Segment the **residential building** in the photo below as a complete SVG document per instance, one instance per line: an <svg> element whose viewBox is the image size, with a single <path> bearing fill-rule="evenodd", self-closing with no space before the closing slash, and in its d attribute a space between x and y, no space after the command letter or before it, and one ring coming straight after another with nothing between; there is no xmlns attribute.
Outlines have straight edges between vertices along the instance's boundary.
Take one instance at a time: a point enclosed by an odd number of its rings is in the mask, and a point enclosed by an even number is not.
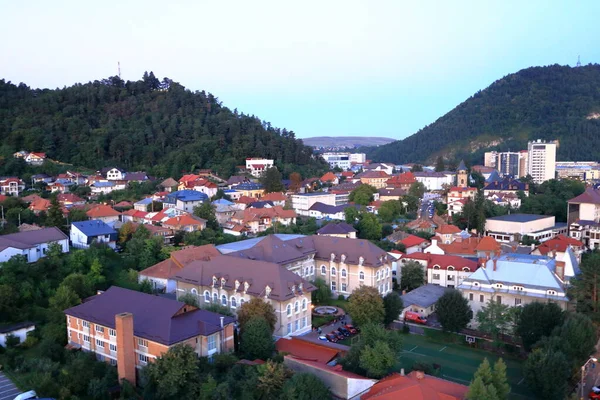
<svg viewBox="0 0 600 400"><path fill-rule="evenodd" d="M116 168L106 168L101 170L100 173L103 176L108 180L115 181L121 181L125 179L126 174L125 170L118 168L114 167Z"/></svg>
<svg viewBox="0 0 600 400"><path fill-rule="evenodd" d="M461 257L485 259L501 250L500 244L492 237L487 236L482 238L476 237L472 237L457 239L448 244L439 243L437 239L432 238L431 245L423 250L424 253L443 255L452 255Z"/></svg>
<svg viewBox="0 0 600 400"><path fill-rule="evenodd" d="M349 158L350 158L350 162L353 163L361 164L366 162L366 154L364 153L350 153Z"/></svg>
<svg viewBox="0 0 600 400"><path fill-rule="evenodd" d="M580 220L587 221L598 222L600 219L600 189L596 189L592 187L588 187L583 193L576 197L568 200L568 225L572 224Z"/></svg>
<svg viewBox="0 0 600 400"><path fill-rule="evenodd" d="M363 167L364 171L382 171L384 172L389 176L393 175L394 167L396 167L392 164L382 163L371 163L369 164L368 164Z"/></svg>
<svg viewBox="0 0 600 400"><path fill-rule="evenodd" d="M340 222L338 223L329 223L324 226L317 231L317 235L337 237L350 238L355 239L357 231L350 225L344 222Z"/></svg>
<svg viewBox="0 0 600 400"><path fill-rule="evenodd" d="M412 173L417 181L423 184L427 191L443 190L444 188L452 186L454 182L454 175L441 172L423 171Z"/></svg>
<svg viewBox="0 0 600 400"><path fill-rule="evenodd" d="M534 302L554 302L565 311L569 300L566 293L567 280L576 275L578 271L568 270L557 264L556 260L543 256L508 253L488 259L480 268L462 282L458 287L464 297L468 299L474 316L491 300L513 307L525 305ZM475 319L471 325L476 325Z"/></svg>
<svg viewBox="0 0 600 400"><path fill-rule="evenodd" d="M513 177L519 177L520 175L519 167L520 163L520 152L499 152L496 167L501 175Z"/></svg>
<svg viewBox="0 0 600 400"><path fill-rule="evenodd" d="M539 184L551 179L555 179L555 174L556 168L555 164L556 160L556 152L558 141L543 141L539 138L538 140L528 142L528 174L532 176L534 182Z"/></svg>
<svg viewBox="0 0 600 400"><path fill-rule="evenodd" d="M428 247L431 243L429 241L421 237L414 235L410 234L398 241L397 243L401 244L405 246L405 253L410 254L419 252L422 252L424 248Z"/></svg>
<svg viewBox="0 0 600 400"><path fill-rule="evenodd" d="M287 201L288 201L288 196L283 193L279 192L272 192L270 193L264 194L261 198L262 201L270 201L272 202L274 206L285 206Z"/></svg>
<svg viewBox="0 0 600 400"><path fill-rule="evenodd" d="M593 161L578 161L580 162L566 161L560 162L556 161L555 166L558 179L571 179L586 180L586 174L589 174L591 171L600 169L600 163Z"/></svg>
<svg viewBox="0 0 600 400"><path fill-rule="evenodd" d="M121 190L125 189L125 185L118 184L114 181L97 181L89 185L91 189L91 192L93 195L106 194L110 193L115 190Z"/></svg>
<svg viewBox="0 0 600 400"><path fill-rule="evenodd" d="M497 162L498 153L495 151L491 151L493 152L485 152L484 155L484 165L485 167L496 168Z"/></svg>
<svg viewBox="0 0 600 400"><path fill-rule="evenodd" d="M104 292L80 304L64 311L66 317L68 342L71 347L94 353L98 359L117 366L119 379L126 379L135 386L137 371L165 353L173 346L182 344L191 346L197 355L210 357L215 354L233 351L234 345L233 335L234 327L234 319L166 298L113 286Z"/></svg>
<svg viewBox="0 0 600 400"><path fill-rule="evenodd" d="M166 220L162 222L162 227L170 229L174 231L192 232L204 230L206 227L207 221L201 218L186 213L181 215L175 216Z"/></svg>
<svg viewBox="0 0 600 400"><path fill-rule="evenodd" d="M337 185L339 182L339 178L332 172L326 172L320 179L321 183L326 184L330 184Z"/></svg>
<svg viewBox="0 0 600 400"><path fill-rule="evenodd" d="M529 153L528 150L521 150L519 153L519 177L523 177L527 176L528 172L529 157Z"/></svg>
<svg viewBox="0 0 600 400"><path fill-rule="evenodd" d="M101 204L97 204L92 206L86 213L89 218L93 220L99 220L112 225L120 220L121 213L115 210L111 207L106 205Z"/></svg>
<svg viewBox="0 0 600 400"><path fill-rule="evenodd" d="M180 211L183 211L189 213L193 213L195 207L200 205L204 202L210 200L206 194L197 191L191 190L178 190L167 195L163 204L163 208L175 208Z"/></svg>
<svg viewBox="0 0 600 400"><path fill-rule="evenodd" d="M378 189L386 187L388 179L390 179L390 175L384 171L374 170L371 170L361 173L356 176L364 184L368 184Z"/></svg>
<svg viewBox="0 0 600 400"><path fill-rule="evenodd" d="M424 400L461 400L465 398L469 388L467 386L425 374L420 371L416 370L406 375L395 373L388 376L382 379L378 382L365 394L361 396L361 400L392 400L401 399Z"/></svg>
<svg viewBox="0 0 600 400"><path fill-rule="evenodd" d="M572 252L575 256L578 263L581 262L581 256L585 249L583 242L573 238L562 235L558 235L553 238L544 242L535 248L530 254L548 256L556 259L557 262L564 261L567 256L567 249L571 248Z"/></svg>
<svg viewBox="0 0 600 400"><path fill-rule="evenodd" d="M71 223L70 236L71 245L76 248L89 248L92 243L102 243L114 249L116 248L116 242L118 238L118 234L116 230L102 221L100 220L92 220L88 221L80 221Z"/></svg>
<svg viewBox="0 0 600 400"><path fill-rule="evenodd" d="M386 188L398 188L403 190L408 191L413 184L417 182L416 176L412 172L408 171L410 172L405 172L398 175L393 176L386 181Z"/></svg>
<svg viewBox="0 0 600 400"><path fill-rule="evenodd" d="M0 194L4 195L8 195L18 197L21 192L25 190L25 184L22 180L17 177L0 177Z"/></svg>
<svg viewBox="0 0 600 400"><path fill-rule="evenodd" d="M445 287L454 288L461 284L465 278L469 276L478 269L479 265L475 260L463 257L450 255L442 255L423 253L414 253L412 254L402 255L399 260L400 271L405 263L409 261L415 261L420 263L426 271L426 283Z"/></svg>
<svg viewBox="0 0 600 400"><path fill-rule="evenodd" d="M294 210L285 210L281 205L268 208L247 208L242 211L236 211L229 221L244 226L249 233L255 234L263 232L272 227L277 223L286 226L293 224L295 224L297 215Z"/></svg>
<svg viewBox="0 0 600 400"><path fill-rule="evenodd" d="M187 293L196 296L200 304L207 304L214 303L229 308L234 312L242 305L253 297L257 297L269 303L274 307L277 318L274 331L274 336L279 337L294 335L301 335L311 331L312 327L311 316L311 292L316 289L312 284L299 276L275 263L224 255L205 260L193 261L170 277L176 284L176 291L178 298Z"/></svg>
<svg viewBox="0 0 600 400"><path fill-rule="evenodd" d="M58 244L62 253L69 253L69 239L62 231L55 227L51 227L0 236L0 262L5 262L14 256L24 256L29 263L33 263L46 256L49 247L53 244Z"/></svg>
<svg viewBox="0 0 600 400"><path fill-rule="evenodd" d="M492 193L484 196L485 200L490 200L493 204L506 207L509 207L513 209L518 209L521 205L521 200L518 195L510 193Z"/></svg>
<svg viewBox="0 0 600 400"><path fill-rule="evenodd" d="M31 165L39 166L43 164L46 158L46 154L44 153L35 153L33 152L28 154L25 158L26 163L30 164Z"/></svg>
<svg viewBox="0 0 600 400"><path fill-rule="evenodd" d="M422 216L405 224L406 228L416 231L426 232L433 235L436 229L440 226L446 224L446 223L441 217L434 213L432 217Z"/></svg>
<svg viewBox="0 0 600 400"><path fill-rule="evenodd" d="M259 183L249 182L244 183L233 186L232 185L232 189L236 191L240 196L245 196L257 199L262 197L264 193L264 189L263 185Z"/></svg>
<svg viewBox="0 0 600 400"><path fill-rule="evenodd" d="M160 183L159 186L163 188L164 191L171 192L173 191L173 188L177 188L178 184L179 183L172 178L170 177Z"/></svg>
<svg viewBox="0 0 600 400"><path fill-rule="evenodd" d="M555 216L516 213L495 217L491 217L486 220L485 229L487 236L491 236L500 242L506 242L521 241L525 235L535 240L542 242L546 241L558 235L567 233L567 223L555 223Z"/></svg>
<svg viewBox="0 0 600 400"><path fill-rule="evenodd" d="M323 219L338 220L345 220L345 209L348 207L354 207L351 205L347 205L333 206L317 202L312 205L308 211L308 216L315 218L319 220Z"/></svg>
<svg viewBox="0 0 600 400"><path fill-rule="evenodd" d="M440 297L449 289L442 286L431 284L426 284L400 296L403 302L404 307L399 316L399 319L403 319L405 312L409 311L417 313L421 316L426 318L435 311L435 306Z"/></svg>
<svg viewBox="0 0 600 400"><path fill-rule="evenodd" d="M477 188L453 186L449 190L447 196L447 203L449 204L456 201L463 200L474 200L477 194Z"/></svg>
<svg viewBox="0 0 600 400"><path fill-rule="evenodd" d="M153 205L153 201L154 201L152 197L149 197L142 199L134 203L134 210L145 212L148 212L149 206Z"/></svg>
<svg viewBox="0 0 600 400"><path fill-rule="evenodd" d="M520 181L510 178L506 178L501 181L497 181L491 182L484 186L483 191L484 196L488 197L492 194L511 194L516 195L520 192L522 192L526 195L529 195L529 185Z"/></svg>
<svg viewBox="0 0 600 400"><path fill-rule="evenodd" d="M28 206L29 210L33 211L35 213L34 214L38 215L42 212L47 212L51 205L51 201L47 199L46 199L36 196L36 198L31 201Z"/></svg>
<svg viewBox="0 0 600 400"><path fill-rule="evenodd" d="M292 207L298 215L309 216L309 210L315 203L319 203L326 204L332 206L336 206L336 195L332 193L320 192L309 193L295 194L291 196L292 203Z"/></svg>
<svg viewBox="0 0 600 400"><path fill-rule="evenodd" d="M57 195L57 199L61 205L67 208L69 208L73 206L82 206L85 204L85 200L79 197L74 194L68 193L61 193Z"/></svg>
<svg viewBox="0 0 600 400"><path fill-rule="evenodd" d="M463 232L457 226L449 224L445 224L438 227L435 232L435 238L439 240L439 242L445 244L449 244L453 242L457 239L462 237ZM471 236L467 232L467 238Z"/></svg>
<svg viewBox="0 0 600 400"><path fill-rule="evenodd" d="M351 162L350 158L352 156L348 153L323 153L321 156L330 166L332 169L337 167L343 170L347 170L351 168Z"/></svg>
<svg viewBox="0 0 600 400"><path fill-rule="evenodd" d="M28 321L9 325L4 325L0 326L0 346L6 349L6 339L10 336L18 339L20 344L25 341L29 333L35 331L35 324L32 322L26 322Z"/></svg>
<svg viewBox="0 0 600 400"><path fill-rule="evenodd" d="M246 158L246 169L251 175L255 177L259 177L269 168L273 167L275 161L271 159L257 158Z"/></svg>
<svg viewBox="0 0 600 400"><path fill-rule="evenodd" d="M399 200L404 196L408 194L408 190L398 187L387 189L389 188L382 188L378 190L379 198L380 201Z"/></svg>

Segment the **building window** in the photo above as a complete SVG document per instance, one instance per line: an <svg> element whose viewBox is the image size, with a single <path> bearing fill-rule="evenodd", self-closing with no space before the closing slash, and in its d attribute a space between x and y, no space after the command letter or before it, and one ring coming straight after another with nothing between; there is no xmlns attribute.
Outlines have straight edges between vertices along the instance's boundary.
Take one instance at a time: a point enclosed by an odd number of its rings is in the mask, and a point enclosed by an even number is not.
<svg viewBox="0 0 600 400"><path fill-rule="evenodd" d="M385 290L386 292L389 291L389 282L386 282L385 286Z"/></svg>
<svg viewBox="0 0 600 400"><path fill-rule="evenodd" d="M310 275L313 275L314 273L314 266L311 265L310 268Z"/></svg>
<svg viewBox="0 0 600 400"><path fill-rule="evenodd" d="M141 365L147 365L148 361L148 356L142 354L138 354L138 358Z"/></svg>
<svg viewBox="0 0 600 400"><path fill-rule="evenodd" d="M336 283L337 282L333 281L331 283L331 289L332 291L336 291Z"/></svg>
<svg viewBox="0 0 600 400"><path fill-rule="evenodd" d="M110 359L110 365L113 366L117 366L117 360L113 359Z"/></svg>
<svg viewBox="0 0 600 400"><path fill-rule="evenodd" d="M112 329L109 329L109 335L113 337L116 337L116 330Z"/></svg>
<svg viewBox="0 0 600 400"><path fill-rule="evenodd" d="M497 296L496 301L501 304L502 302L502 298L501 296Z"/></svg>
<svg viewBox="0 0 600 400"><path fill-rule="evenodd" d="M482 304L484 301L484 295L480 295L479 300Z"/></svg>
<svg viewBox="0 0 600 400"><path fill-rule="evenodd" d="M111 343L110 345L109 343L109 347L111 352L115 352L117 351L117 347L116 345Z"/></svg>
<svg viewBox="0 0 600 400"><path fill-rule="evenodd" d="M472 301L473 301L473 296L474 298L473 293L469 293L469 300Z"/></svg>
<svg viewBox="0 0 600 400"><path fill-rule="evenodd" d="M99 347L104 347L104 342L102 340L98 339L96 339L96 346Z"/></svg>
<svg viewBox="0 0 600 400"><path fill-rule="evenodd" d="M227 306L227 297L224 295L222 295L221 298L221 302L223 306Z"/></svg>
<svg viewBox="0 0 600 400"><path fill-rule="evenodd" d="M325 265L322 265L321 268L321 273L322 275L326 275L326 269Z"/></svg>
<svg viewBox="0 0 600 400"><path fill-rule="evenodd" d="M376 280L379 281L380 279L380 274L378 270L376 273Z"/></svg>
<svg viewBox="0 0 600 400"><path fill-rule="evenodd" d="M308 300L304 299L302 301L302 310L306 310L307 308L307 301Z"/></svg>
<svg viewBox="0 0 600 400"><path fill-rule="evenodd" d="M218 302L218 295L217 293L213 293L213 303L217 304Z"/></svg>
<svg viewBox="0 0 600 400"><path fill-rule="evenodd" d="M83 338L84 342L85 342L89 343L90 341L90 337L88 335L84 335Z"/></svg>
<svg viewBox="0 0 600 400"><path fill-rule="evenodd" d="M207 291L205 291L204 294L204 300L206 303L210 303L210 293Z"/></svg>
<svg viewBox="0 0 600 400"><path fill-rule="evenodd" d="M432 278L435 280L439 280L440 278L440 274L432 274Z"/></svg>
<svg viewBox="0 0 600 400"><path fill-rule="evenodd" d="M342 292L346 292L347 290L347 284L344 282L342 282L341 285L341 290Z"/></svg>
<svg viewBox="0 0 600 400"><path fill-rule="evenodd" d="M347 273L346 269L342 269L341 272L341 276L343 277L347 277Z"/></svg>
<svg viewBox="0 0 600 400"><path fill-rule="evenodd" d="M197 289L193 288L191 290L191 294L195 295L196 297L198 294L198 293Z"/></svg>
<svg viewBox="0 0 600 400"><path fill-rule="evenodd" d="M332 276L336 276L336 269L335 267L331 267L331 274Z"/></svg>
<svg viewBox="0 0 600 400"><path fill-rule="evenodd" d="M521 298L515 298L515 306L521 305Z"/></svg>
<svg viewBox="0 0 600 400"><path fill-rule="evenodd" d="M82 324L84 328L89 328L90 326L89 322L84 320L83 319Z"/></svg>
<svg viewBox="0 0 600 400"><path fill-rule="evenodd" d="M361 271L359 274L359 280L363 281L364 279L364 272Z"/></svg>
<svg viewBox="0 0 600 400"><path fill-rule="evenodd" d="M233 308L237 308L237 303L236 298L232 296L230 300L231 304L232 309Z"/></svg>
<svg viewBox="0 0 600 400"><path fill-rule="evenodd" d="M297 331L299 330L299 320L296 320L294 323L294 330Z"/></svg>
<svg viewBox="0 0 600 400"><path fill-rule="evenodd" d="M450 280L454 280L454 276L452 275L448 275L447 279Z"/></svg>
<svg viewBox="0 0 600 400"><path fill-rule="evenodd" d="M293 332L292 327L292 323L288 323L287 326L288 335L289 334L291 334Z"/></svg>
<svg viewBox="0 0 600 400"><path fill-rule="evenodd" d="M292 308L291 304L288 304L286 308L286 310L287 316L291 316L292 314Z"/></svg>
<svg viewBox="0 0 600 400"><path fill-rule="evenodd" d="M307 326L307 317L303 317L302 319L302 323L301 327L304 328Z"/></svg>
<svg viewBox="0 0 600 400"><path fill-rule="evenodd" d="M143 347L147 348L148 346L148 341L144 339L138 338L138 345L139 347Z"/></svg>
<svg viewBox="0 0 600 400"><path fill-rule="evenodd" d="M243 298L241 299L240 300L240 307L244 304L245 300Z"/></svg>
<svg viewBox="0 0 600 400"><path fill-rule="evenodd" d="M213 335L208 336L207 341L207 347L208 351L212 351L216 350L216 335L213 334Z"/></svg>
<svg viewBox="0 0 600 400"><path fill-rule="evenodd" d="M299 312L299 303L297 300L294 305L294 312L297 313Z"/></svg>
<svg viewBox="0 0 600 400"><path fill-rule="evenodd" d="M104 327L97 325L95 325L95 329L97 333L102 333L103 335L104 331Z"/></svg>

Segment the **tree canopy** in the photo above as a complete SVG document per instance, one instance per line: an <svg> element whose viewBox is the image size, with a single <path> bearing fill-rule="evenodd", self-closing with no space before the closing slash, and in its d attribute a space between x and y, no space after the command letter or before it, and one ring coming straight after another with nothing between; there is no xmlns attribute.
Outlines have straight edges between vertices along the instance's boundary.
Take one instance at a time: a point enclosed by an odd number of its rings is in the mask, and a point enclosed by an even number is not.
<svg viewBox="0 0 600 400"><path fill-rule="evenodd" d="M363 285L353 290L349 300L347 310L355 323L360 326L367 323L381 324L384 320L385 312L383 299L376 288L369 286Z"/></svg>
<svg viewBox="0 0 600 400"><path fill-rule="evenodd" d="M436 311L440 323L445 331L458 332L466 327L469 322L471 321L473 314L472 310L466 298L457 290L450 290L443 294L438 300L436 304Z"/></svg>
<svg viewBox="0 0 600 400"><path fill-rule="evenodd" d="M415 289L421 286L425 283L424 267L420 263L416 261L410 261L401 265L401 272L400 289L403 290L410 291Z"/></svg>

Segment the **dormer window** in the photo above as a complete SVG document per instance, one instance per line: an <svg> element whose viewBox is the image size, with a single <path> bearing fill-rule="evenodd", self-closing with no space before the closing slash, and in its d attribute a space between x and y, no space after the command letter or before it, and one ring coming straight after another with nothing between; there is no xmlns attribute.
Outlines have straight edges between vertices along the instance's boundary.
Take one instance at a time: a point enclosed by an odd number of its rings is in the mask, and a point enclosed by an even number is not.
<svg viewBox="0 0 600 400"><path fill-rule="evenodd" d="M212 281L212 286L215 287L216 287L217 283L217 277L215 276L213 276Z"/></svg>
<svg viewBox="0 0 600 400"><path fill-rule="evenodd" d="M244 282L244 292L246 293L248 291L250 284L248 282Z"/></svg>
<svg viewBox="0 0 600 400"><path fill-rule="evenodd" d="M296 285L292 285L291 290L293 294L296 290Z"/></svg>
<svg viewBox="0 0 600 400"><path fill-rule="evenodd" d="M503 289L503 284L499 283L498 282L495 286L496 289Z"/></svg>
<svg viewBox="0 0 600 400"><path fill-rule="evenodd" d="M331 253L330 257L330 261L332 261L332 263L335 259L335 254L333 253Z"/></svg>
<svg viewBox="0 0 600 400"><path fill-rule="evenodd" d="M344 263L345 263L346 257L345 253L344 255L343 253L341 256L341 262Z"/></svg>
<svg viewBox="0 0 600 400"><path fill-rule="evenodd" d="M235 290L237 291L240 285L240 284L239 280L236 280L235 283Z"/></svg>
<svg viewBox="0 0 600 400"><path fill-rule="evenodd" d="M299 283L298 288L299 291L302 291L303 289L303 284L301 283Z"/></svg>
<svg viewBox="0 0 600 400"><path fill-rule="evenodd" d="M267 299L270 295L272 290L268 284L265 288L265 297L267 297Z"/></svg>
<svg viewBox="0 0 600 400"><path fill-rule="evenodd" d="M363 256L359 257L359 266L362 266L364 262L364 258L362 257Z"/></svg>
<svg viewBox="0 0 600 400"><path fill-rule="evenodd" d="M435 270L439 270L440 268L440 266L438 265L434 265L433 268Z"/></svg>
<svg viewBox="0 0 600 400"><path fill-rule="evenodd" d="M221 282L221 288L222 288L224 287L226 283L226 279L225 278L221 278L220 284Z"/></svg>
<svg viewBox="0 0 600 400"><path fill-rule="evenodd" d="M456 269L452 266L448 266L447 269L449 271L453 271Z"/></svg>
<svg viewBox="0 0 600 400"><path fill-rule="evenodd" d="M464 267L463 266L462 271L466 272L470 272L470 269L468 267Z"/></svg>
<svg viewBox="0 0 600 400"><path fill-rule="evenodd" d="M547 295L554 296L558 295L556 294L558 293L554 290L548 290L547 293Z"/></svg>
<svg viewBox="0 0 600 400"><path fill-rule="evenodd" d="M479 286L479 283L477 282L473 282L473 286Z"/></svg>

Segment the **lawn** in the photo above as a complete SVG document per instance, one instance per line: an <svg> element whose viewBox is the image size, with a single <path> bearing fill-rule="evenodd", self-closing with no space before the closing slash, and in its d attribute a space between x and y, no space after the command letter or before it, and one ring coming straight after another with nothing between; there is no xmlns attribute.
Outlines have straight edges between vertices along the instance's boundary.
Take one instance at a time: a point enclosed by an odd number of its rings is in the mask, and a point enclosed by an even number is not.
<svg viewBox="0 0 600 400"><path fill-rule="evenodd" d="M491 364L496 362L499 356L483 350L473 349L459 343L440 343L438 337L431 338L419 335L403 335L403 350L401 356L401 366L409 370L414 362L436 363L441 366L441 377L461 384L468 385L477 369L484 358L488 358ZM505 355L503 359L507 367L508 382L511 386L511 399L522 400L534 398L524 382L522 372L522 361Z"/></svg>

